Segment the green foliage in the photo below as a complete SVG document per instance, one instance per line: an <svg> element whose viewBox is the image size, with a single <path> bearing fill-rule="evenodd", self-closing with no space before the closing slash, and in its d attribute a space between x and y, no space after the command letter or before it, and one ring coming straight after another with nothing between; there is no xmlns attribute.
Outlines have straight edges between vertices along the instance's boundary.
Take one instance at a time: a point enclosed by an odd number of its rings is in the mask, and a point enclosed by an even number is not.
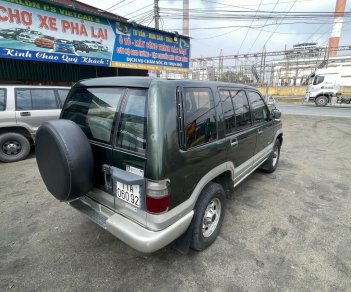
<svg viewBox="0 0 351 292"><path fill-rule="evenodd" d="M250 83L250 78L241 72L238 72L228 71L223 73L220 79L220 81L238 83Z"/></svg>

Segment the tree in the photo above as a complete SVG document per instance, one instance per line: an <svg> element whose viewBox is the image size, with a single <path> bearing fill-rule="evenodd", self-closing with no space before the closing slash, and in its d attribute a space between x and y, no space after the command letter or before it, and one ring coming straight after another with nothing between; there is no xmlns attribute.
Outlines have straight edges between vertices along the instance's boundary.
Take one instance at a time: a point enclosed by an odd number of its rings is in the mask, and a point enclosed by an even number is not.
<svg viewBox="0 0 351 292"><path fill-rule="evenodd" d="M238 83L248 83L250 82L250 78L241 72L240 72L226 71L228 72L224 72L221 76L220 81Z"/></svg>

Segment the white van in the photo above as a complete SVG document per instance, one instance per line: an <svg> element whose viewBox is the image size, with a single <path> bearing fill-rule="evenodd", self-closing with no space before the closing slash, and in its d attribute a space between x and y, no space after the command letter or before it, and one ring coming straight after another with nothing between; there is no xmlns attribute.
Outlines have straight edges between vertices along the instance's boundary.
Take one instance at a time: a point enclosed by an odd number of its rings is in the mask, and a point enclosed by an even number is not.
<svg viewBox="0 0 351 292"><path fill-rule="evenodd" d="M47 86L10 85L0 85L0 161L5 162L12 162L24 159L29 155L31 144L34 144L36 131L43 122L49 120L58 119L64 102L70 88L69 87Z"/></svg>

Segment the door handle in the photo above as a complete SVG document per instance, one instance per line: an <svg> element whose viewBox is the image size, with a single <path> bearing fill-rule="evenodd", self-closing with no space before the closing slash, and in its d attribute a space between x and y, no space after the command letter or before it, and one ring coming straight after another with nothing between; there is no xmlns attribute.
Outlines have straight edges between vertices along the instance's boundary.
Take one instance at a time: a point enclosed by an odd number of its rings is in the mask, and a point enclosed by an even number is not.
<svg viewBox="0 0 351 292"><path fill-rule="evenodd" d="M257 131L258 135L261 135L263 133L262 129L260 129Z"/></svg>
<svg viewBox="0 0 351 292"><path fill-rule="evenodd" d="M232 139L230 143L231 147L237 147L238 145L238 140L236 139Z"/></svg>
<svg viewBox="0 0 351 292"><path fill-rule="evenodd" d="M23 116L31 116L31 113L29 112L21 112L20 115Z"/></svg>

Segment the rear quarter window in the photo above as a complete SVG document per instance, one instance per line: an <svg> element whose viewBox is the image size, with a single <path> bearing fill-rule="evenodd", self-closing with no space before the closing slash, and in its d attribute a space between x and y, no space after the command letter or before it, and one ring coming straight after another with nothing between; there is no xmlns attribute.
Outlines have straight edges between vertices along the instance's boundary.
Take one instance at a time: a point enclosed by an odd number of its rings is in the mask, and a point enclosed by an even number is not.
<svg viewBox="0 0 351 292"><path fill-rule="evenodd" d="M185 112L184 110L185 118L185 144L186 148L189 148L204 144L216 139L216 117L214 101L213 97L212 92L209 88L184 88L184 94L185 98L184 102Z"/></svg>
<svg viewBox="0 0 351 292"><path fill-rule="evenodd" d="M67 89L58 89L57 91L61 104L62 107L67 97L69 90Z"/></svg>
<svg viewBox="0 0 351 292"><path fill-rule="evenodd" d="M127 94L125 106L122 108L119 126L118 129L118 135L117 146L125 149L143 154L145 154L146 148L147 110L146 106L147 104L147 89L129 89Z"/></svg>
<svg viewBox="0 0 351 292"><path fill-rule="evenodd" d="M6 89L4 89L0 88L0 111L4 111L6 108Z"/></svg>

